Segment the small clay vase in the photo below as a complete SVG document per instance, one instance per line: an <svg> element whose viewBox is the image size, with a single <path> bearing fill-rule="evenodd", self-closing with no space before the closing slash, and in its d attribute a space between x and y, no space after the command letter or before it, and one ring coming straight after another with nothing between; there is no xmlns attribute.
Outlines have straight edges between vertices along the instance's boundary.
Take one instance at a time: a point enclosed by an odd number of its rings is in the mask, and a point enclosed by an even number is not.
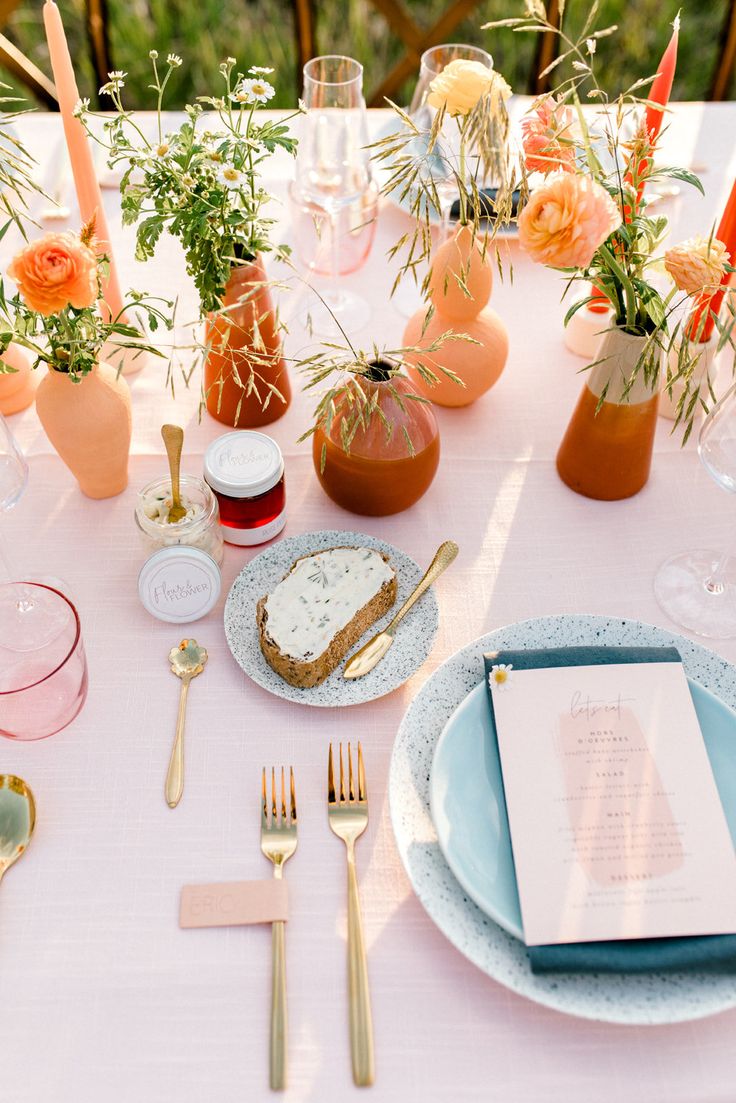
<svg viewBox="0 0 736 1103"><path fill-rule="evenodd" d="M488 306L492 290L493 280L490 253L468 225L461 225L452 237L436 250L428 291L434 313L425 329L426 309L422 308L411 317L404 334L403 343L406 347L425 348L448 331L469 336L475 343L457 340L446 340L437 351L422 357L413 353L407 355L408 372L417 393L439 405L451 407L470 405L493 386L503 371L508 355L508 333L499 315ZM415 366L419 360L439 377L435 386L424 380ZM462 386L442 373L443 366L460 378Z"/></svg>
<svg viewBox="0 0 736 1103"><path fill-rule="evenodd" d="M211 316L207 324L206 340L208 349L204 364L204 392L206 408L215 419L232 428L256 428L272 423L285 413L291 401L291 390L286 366L282 357L278 320L273 305L261 256L254 260L234 266L227 286L223 305L232 309Z"/></svg>
<svg viewBox="0 0 736 1103"><path fill-rule="evenodd" d="M0 373L0 414L7 416L21 411L32 404L35 394L35 385L30 357L26 350L12 342L2 357L3 362L16 369L13 373Z"/></svg>
<svg viewBox="0 0 736 1103"><path fill-rule="evenodd" d="M36 394L36 406L41 423L57 453L76 478L83 493L91 498L102 499L117 495L126 488L128 481L128 460L132 429L131 402L128 384L109 364L101 362L76 384L69 375L50 368L39 384Z"/></svg>
<svg viewBox="0 0 736 1103"><path fill-rule="evenodd" d="M320 426L313 436L313 462L321 485L331 499L345 509L361 515L384 516L405 510L418 501L429 488L438 468L440 453L439 433L436 418L430 406L407 397L417 393L414 384L404 375L392 375L381 362L376 362L372 379L350 380L335 400L336 411L328 432ZM357 386L375 407L359 426L346 450L343 441L343 422L350 431L357 400L352 392Z"/></svg>

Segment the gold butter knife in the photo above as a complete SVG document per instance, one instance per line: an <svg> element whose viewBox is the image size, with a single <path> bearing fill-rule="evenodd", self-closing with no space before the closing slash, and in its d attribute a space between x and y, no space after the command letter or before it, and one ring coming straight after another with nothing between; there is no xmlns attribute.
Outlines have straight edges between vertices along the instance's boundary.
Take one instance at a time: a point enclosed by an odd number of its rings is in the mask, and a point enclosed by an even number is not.
<svg viewBox="0 0 736 1103"><path fill-rule="evenodd" d="M343 677L347 679L355 679L363 676L371 671L385 655L394 641L394 635L399 624L416 602L454 560L460 550L454 541L445 541L439 548L424 576L388 625L349 659L343 672Z"/></svg>

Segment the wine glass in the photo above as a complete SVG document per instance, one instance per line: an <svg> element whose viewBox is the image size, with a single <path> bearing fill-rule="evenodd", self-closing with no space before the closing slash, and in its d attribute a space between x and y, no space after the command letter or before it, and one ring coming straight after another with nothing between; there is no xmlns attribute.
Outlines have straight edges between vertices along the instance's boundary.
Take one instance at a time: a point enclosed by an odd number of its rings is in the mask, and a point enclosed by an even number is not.
<svg viewBox="0 0 736 1103"><path fill-rule="evenodd" d="M704 637L725 638L736 636L736 557L708 549L698 549L673 556L661 566L654 583L655 594L661 607L676 623ZM726 491L736 492L736 383L712 408L701 427L698 440L698 454L707 472Z"/></svg>
<svg viewBox="0 0 736 1103"><path fill-rule="evenodd" d="M331 285L321 296L327 310L310 310L313 328L335 335L335 319L345 331L360 329L370 319L370 308L363 298L339 285L340 262L340 229L346 213L360 207L373 186L365 107L362 87L363 67L353 59L338 54L313 58L304 67L304 101L306 106L296 163L295 194L300 202L312 208L316 218L328 228Z"/></svg>
<svg viewBox="0 0 736 1103"><path fill-rule="evenodd" d="M79 712L87 695L87 669L78 613L72 603L55 585L44 582L16 581L4 543L4 534L0 533L0 565L4 578L0 578L0 735L15 739L39 739L52 734L66 726ZM0 416L0 514L6 513L18 503L29 477L27 463L5 420Z"/></svg>

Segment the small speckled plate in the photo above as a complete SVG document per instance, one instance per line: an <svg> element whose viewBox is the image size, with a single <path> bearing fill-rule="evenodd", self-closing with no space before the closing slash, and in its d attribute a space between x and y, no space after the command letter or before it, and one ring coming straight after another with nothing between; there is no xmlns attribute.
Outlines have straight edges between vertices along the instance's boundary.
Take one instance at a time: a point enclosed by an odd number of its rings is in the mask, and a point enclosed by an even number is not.
<svg viewBox="0 0 736 1103"><path fill-rule="evenodd" d="M261 651L256 621L256 607L260 598L271 592L287 573L297 558L314 552L340 546L373 548L386 554L397 573L398 589L396 602L387 615L374 623L346 656L345 660L387 624L422 578L424 571L413 559L392 545L366 534L348 531L325 530L286 538L273 544L252 560L235 579L226 602L224 614L225 634L232 654L245 673L260 686L277 696L300 703L320 707L333 707L364 703L388 694L405 683L426 660L431 650L438 627L438 605L433 589L424 594L399 627L393 644L382 661L367 676L354 680L345 680L342 675L344 662L320 685L306 689L291 686L270 667Z"/></svg>
<svg viewBox="0 0 736 1103"><path fill-rule="evenodd" d="M588 1019L625 1024L652 1025L694 1020L736 1007L736 976L700 973L564 975L536 976L531 973L523 943L490 919L473 901L455 878L441 853L430 811L430 778L436 744L451 715L476 687L483 670L483 653L498 649L587 645L674 646L679 649L687 675L731 709L736 709L736 669L719 656L686 638L651 625L590 615L568 615L534 619L500 629L469 644L435 671L414 699L401 724L394 747L389 774L389 795L392 823L399 851L413 888L431 918L456 948L488 975L515 992L548 1007ZM715 774L735 767L736 739L728 762L713 762Z"/></svg>

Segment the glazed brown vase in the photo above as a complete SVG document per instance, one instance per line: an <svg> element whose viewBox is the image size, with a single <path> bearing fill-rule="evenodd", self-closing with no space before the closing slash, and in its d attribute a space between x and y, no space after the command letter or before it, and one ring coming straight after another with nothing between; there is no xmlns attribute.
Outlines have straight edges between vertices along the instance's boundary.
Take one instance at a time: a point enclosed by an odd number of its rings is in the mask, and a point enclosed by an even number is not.
<svg viewBox="0 0 736 1103"><path fill-rule="evenodd" d="M107 363L101 362L76 384L67 374L50 369L42 379L36 392L36 406L39 418L50 441L60 457L76 478L83 493L91 498L100 499L120 494L128 484L128 461L132 429L130 390L121 375Z"/></svg>
<svg viewBox="0 0 736 1103"><path fill-rule="evenodd" d="M360 380L360 386L367 398L375 403L381 414L374 409L356 431L348 450L343 446L343 423L351 425L351 413L355 408L347 391L359 384L350 381L336 401L337 411L328 433L320 427L313 436L313 462L321 485L331 499L345 509L357 514L379 516L397 513L411 507L429 489L438 468L440 452L439 430L431 405L402 397L417 393L413 383L405 376L397 375L388 380Z"/></svg>
<svg viewBox="0 0 736 1103"><path fill-rule="evenodd" d="M274 422L285 413L291 401L291 391L286 366L283 359L278 324L261 256L232 268L223 303L228 310L209 316L206 333L207 351L204 364L204 392L206 408L211 415L223 424L237 428L255 428Z"/></svg>
<svg viewBox="0 0 736 1103"><path fill-rule="evenodd" d="M649 384L640 371L629 392L625 392L626 381L630 378L645 345L646 338L628 334L621 329L615 328L604 332L596 359L597 363L591 368L557 455L557 471L564 483L577 493L597 500L616 500L628 498L639 492L647 482L650 472L659 403L659 375ZM605 388L605 401L599 403Z"/></svg>

